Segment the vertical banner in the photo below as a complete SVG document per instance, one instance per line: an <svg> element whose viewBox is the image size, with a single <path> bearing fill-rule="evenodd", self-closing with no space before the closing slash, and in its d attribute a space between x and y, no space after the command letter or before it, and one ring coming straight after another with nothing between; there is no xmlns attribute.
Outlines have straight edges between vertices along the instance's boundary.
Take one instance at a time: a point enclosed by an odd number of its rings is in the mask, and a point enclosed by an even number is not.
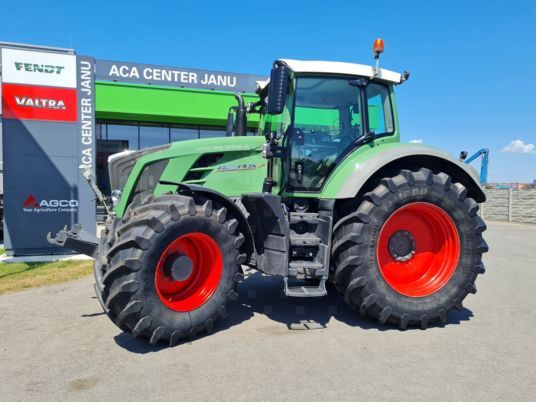
<svg viewBox="0 0 536 402"><path fill-rule="evenodd" d="M4 172L4 241L7 255L59 254L67 251L47 243L46 236L48 232L56 232L64 226L81 223L85 230L95 234L95 202L88 185L80 174L79 165L85 165L94 169L94 69L92 59L65 52L55 52L28 50L20 48L2 48L1 52L2 62L2 93Z"/></svg>
<svg viewBox="0 0 536 402"><path fill-rule="evenodd" d="M95 71L95 62L93 58L85 56L77 56L77 65L78 85L77 89L78 107L78 146L79 168L82 167L90 168L95 178L96 167L95 112L95 91L94 87ZM95 195L79 169L78 173L79 179L79 222L86 231L95 234L96 228L96 208Z"/></svg>

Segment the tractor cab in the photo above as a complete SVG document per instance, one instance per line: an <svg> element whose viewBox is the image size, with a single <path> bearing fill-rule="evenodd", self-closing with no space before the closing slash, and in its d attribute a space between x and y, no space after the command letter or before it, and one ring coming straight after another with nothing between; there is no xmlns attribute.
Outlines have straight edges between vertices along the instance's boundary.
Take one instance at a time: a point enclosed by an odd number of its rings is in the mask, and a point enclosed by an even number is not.
<svg viewBox="0 0 536 402"><path fill-rule="evenodd" d="M403 75L386 70L363 65L347 63L286 60L275 61L269 82L258 82L258 92L261 99L257 110L261 115L259 131L268 139L263 153L271 162L265 190L270 193L270 182L282 193L302 193L319 192L336 165L350 153L362 145L376 141L395 142L399 139L394 101L393 86L407 80L407 72Z"/></svg>

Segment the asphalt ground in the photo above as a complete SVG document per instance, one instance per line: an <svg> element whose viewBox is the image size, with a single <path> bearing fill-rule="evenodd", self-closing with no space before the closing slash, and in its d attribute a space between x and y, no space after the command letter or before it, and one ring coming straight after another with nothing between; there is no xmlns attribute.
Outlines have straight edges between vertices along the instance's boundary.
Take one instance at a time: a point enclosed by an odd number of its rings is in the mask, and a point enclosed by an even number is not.
<svg viewBox="0 0 536 402"><path fill-rule="evenodd" d="M424 331L417 329L402 331L379 325L354 313L331 287L328 297L317 299L288 299L280 296L282 281L255 273L239 285L240 298L232 306L227 320L218 324L216 333L170 348L163 345L151 346L119 331L102 312L93 290L91 277L63 284L0 296L0 401L21 400L275 400L335 399L346 400L536 400L536 266L534 257L536 250L536 226L491 223L485 235L491 250L485 255L486 273L477 280L478 294L467 297L464 311L449 313L449 324Z"/></svg>

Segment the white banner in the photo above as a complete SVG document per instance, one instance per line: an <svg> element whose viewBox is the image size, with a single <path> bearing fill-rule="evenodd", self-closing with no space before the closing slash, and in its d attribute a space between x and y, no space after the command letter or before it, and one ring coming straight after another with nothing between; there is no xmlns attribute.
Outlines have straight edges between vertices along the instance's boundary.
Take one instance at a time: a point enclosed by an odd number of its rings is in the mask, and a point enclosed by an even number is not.
<svg viewBox="0 0 536 402"><path fill-rule="evenodd" d="M34 85L71 88L77 88L76 55L69 55L53 53L30 51L4 48L2 51L2 79L4 83L10 83Z"/></svg>

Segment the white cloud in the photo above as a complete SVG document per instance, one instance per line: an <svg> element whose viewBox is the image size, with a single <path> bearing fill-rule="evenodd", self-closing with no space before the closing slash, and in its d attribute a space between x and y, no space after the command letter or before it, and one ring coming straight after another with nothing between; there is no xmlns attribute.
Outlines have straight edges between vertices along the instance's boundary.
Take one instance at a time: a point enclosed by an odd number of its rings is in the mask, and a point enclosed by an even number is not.
<svg viewBox="0 0 536 402"><path fill-rule="evenodd" d="M411 143L422 144L423 142L423 140L421 139L415 139L408 141Z"/></svg>
<svg viewBox="0 0 536 402"><path fill-rule="evenodd" d="M536 153L536 146L533 144L525 144L524 141L520 140L521 139L517 139L512 141L512 142L502 149L502 152L509 153L529 154Z"/></svg>

